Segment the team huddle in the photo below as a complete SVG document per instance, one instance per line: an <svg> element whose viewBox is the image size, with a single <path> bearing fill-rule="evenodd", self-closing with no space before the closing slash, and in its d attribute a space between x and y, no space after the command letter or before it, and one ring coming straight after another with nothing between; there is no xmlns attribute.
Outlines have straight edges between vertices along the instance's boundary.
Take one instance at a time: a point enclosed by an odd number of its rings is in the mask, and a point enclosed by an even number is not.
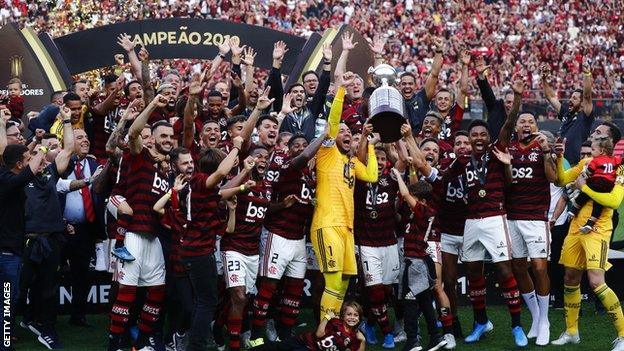
<svg viewBox="0 0 624 351"><path fill-rule="evenodd" d="M453 349L462 342L475 344L494 327L487 314L484 263L490 261L510 316L512 340L516 346L579 343L580 282L584 271L618 332L612 350L624 350L624 318L617 295L604 283L613 214L624 198L623 179L617 175L623 160L612 153L621 133L615 124L603 121L592 133L591 69L583 63L583 87L563 105L549 85L550 71L543 65L541 73L546 96L563 120L559 136L538 129L536 114L521 109L525 82L518 76L503 99L497 99L488 83L486 60L467 51L460 53L458 88L437 87L443 63L444 41L434 40L431 69L422 88L416 89L416 75L404 71L397 85L406 105L400 141L385 144L369 122L368 99L374 88L364 78L346 70L349 53L355 46L352 33L342 36L342 51L332 75L332 48L326 45L322 50L322 73L305 72L301 81L284 89L280 67L288 49L282 41L274 44L273 67L265 83L253 80L254 49L225 40L212 64L184 85L177 71L167 72L154 90L150 85L149 52L143 47L136 54L135 46L125 34L118 38L129 59L133 80L127 82L123 75L105 77L105 95L91 104L79 93L80 82L63 99L59 116L48 130L64 141L63 150L85 142L84 119L90 108L96 122L90 152L105 168L93 175L106 199L106 224L115 292L110 314L109 351L119 351L132 345L138 350L164 350L162 331L165 316L170 330L164 338L173 350L206 350L211 338L218 348L264 350L364 350L366 344L377 344L376 327L381 331L383 348L401 347L405 351ZM566 329L556 338L551 337L548 315L551 289L547 266L551 252L551 228L570 222L559 262L566 267L564 295ZM477 72L477 82L488 112L488 120L475 120L461 129L470 69ZM464 335L458 317L457 277L459 263L465 266L474 319L471 332ZM316 330L295 336L306 277L310 278ZM225 80L212 80L224 59L231 52L232 65ZM376 64L381 63L384 43L378 37L370 44ZM522 300L533 319L528 329L520 325ZM344 300L350 284L358 285L360 302ZM428 340L423 348L418 323L421 313L426 321ZM139 335L132 341L128 330L136 323ZM583 146L592 148L589 157L579 155ZM394 326L388 314L394 308Z"/></svg>

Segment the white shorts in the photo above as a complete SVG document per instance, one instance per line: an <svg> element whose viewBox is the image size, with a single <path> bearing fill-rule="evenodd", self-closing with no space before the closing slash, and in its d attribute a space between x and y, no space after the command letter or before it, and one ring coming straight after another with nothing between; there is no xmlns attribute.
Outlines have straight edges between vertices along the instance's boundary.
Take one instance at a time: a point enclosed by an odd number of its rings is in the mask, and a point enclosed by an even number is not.
<svg viewBox="0 0 624 351"><path fill-rule="evenodd" d="M399 255L397 244L387 246L375 247L359 245L359 257L362 267L365 286L369 286L381 284L385 285L389 285L398 283L398 278L400 270Z"/></svg>
<svg viewBox="0 0 624 351"><path fill-rule="evenodd" d="M549 226L546 221L534 220L508 220L509 229L511 238L511 249L513 258L527 258L525 257L544 259L548 259L550 254L550 235Z"/></svg>
<svg viewBox="0 0 624 351"><path fill-rule="evenodd" d="M246 293L252 293L255 289L255 285L258 271L259 255L247 256L235 251L222 251L222 259L224 266L224 277L227 288L242 286L246 286Z"/></svg>
<svg viewBox="0 0 624 351"><path fill-rule="evenodd" d="M442 263L441 250L441 243L437 241L428 241L427 243L428 245L426 251L426 252L432 259L434 263L438 263L440 264Z"/></svg>
<svg viewBox="0 0 624 351"><path fill-rule="evenodd" d="M447 253L460 257L461 256L463 241L463 237L449 234L441 233L441 251Z"/></svg>
<svg viewBox="0 0 624 351"><path fill-rule="evenodd" d="M221 275L221 277L224 273L222 258L220 247L220 244L221 236L217 235L216 237L215 246L215 258L217 270L217 275Z"/></svg>
<svg viewBox="0 0 624 351"><path fill-rule="evenodd" d="M149 234L139 234L131 232L126 232L124 243L127 250L135 257L134 261L117 264L117 280L120 284L139 287L148 286L156 286L165 284L165 262L161 244L158 238Z"/></svg>
<svg viewBox="0 0 624 351"><path fill-rule="evenodd" d="M312 243L310 242L306 242L307 263L307 269L310 270L315 270L319 272L320 268L318 261L314 252Z"/></svg>
<svg viewBox="0 0 624 351"><path fill-rule="evenodd" d="M279 280L284 276L301 279L305 278L307 266L307 256L305 238L298 240L293 240L287 239L281 236L267 231L267 237L260 263L260 276L266 277Z"/></svg>
<svg viewBox="0 0 624 351"><path fill-rule="evenodd" d="M483 261L486 257L486 252L490 254L493 263L511 260L510 239L506 216L501 215L477 219L467 219L465 223L462 250L462 256L461 260L464 262L470 262Z"/></svg>

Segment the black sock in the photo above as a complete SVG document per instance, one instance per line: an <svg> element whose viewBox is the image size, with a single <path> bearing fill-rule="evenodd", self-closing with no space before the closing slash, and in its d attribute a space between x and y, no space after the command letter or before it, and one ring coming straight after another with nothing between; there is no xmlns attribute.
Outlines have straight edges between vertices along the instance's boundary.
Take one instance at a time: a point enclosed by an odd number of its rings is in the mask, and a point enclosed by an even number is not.
<svg viewBox="0 0 624 351"><path fill-rule="evenodd" d="M423 314L427 325L428 331L431 336L437 335L439 332L437 325L437 316L435 310L433 306L433 300L431 290L426 290L417 295L418 303L419 307Z"/></svg>

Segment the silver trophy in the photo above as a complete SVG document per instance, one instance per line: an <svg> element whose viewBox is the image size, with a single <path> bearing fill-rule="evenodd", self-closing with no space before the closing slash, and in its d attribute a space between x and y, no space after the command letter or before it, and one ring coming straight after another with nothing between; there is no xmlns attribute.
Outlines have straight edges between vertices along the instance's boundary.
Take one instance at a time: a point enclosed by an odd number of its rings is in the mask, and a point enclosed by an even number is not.
<svg viewBox="0 0 624 351"><path fill-rule="evenodd" d="M370 67L367 73L372 74L373 80L378 86L371 95L369 99L369 116L371 116L369 121L373 126L374 131L380 134L381 142L388 143L398 141L401 137L400 128L406 121L404 114L404 102L401 93L395 88L389 85L395 84L398 78L395 69L387 64L381 64L376 67Z"/></svg>

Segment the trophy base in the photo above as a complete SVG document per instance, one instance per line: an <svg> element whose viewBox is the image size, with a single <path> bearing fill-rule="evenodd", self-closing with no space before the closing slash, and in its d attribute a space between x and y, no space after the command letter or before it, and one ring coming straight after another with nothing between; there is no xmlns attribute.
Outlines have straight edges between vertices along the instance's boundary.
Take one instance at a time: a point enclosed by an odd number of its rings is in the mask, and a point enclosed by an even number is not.
<svg viewBox="0 0 624 351"><path fill-rule="evenodd" d="M373 125L373 129L374 133L379 133L380 135L381 142L386 143L390 143L398 141L402 137L401 134L400 129L403 124L407 123L407 120L401 115L397 113L388 111L377 114L368 121Z"/></svg>

